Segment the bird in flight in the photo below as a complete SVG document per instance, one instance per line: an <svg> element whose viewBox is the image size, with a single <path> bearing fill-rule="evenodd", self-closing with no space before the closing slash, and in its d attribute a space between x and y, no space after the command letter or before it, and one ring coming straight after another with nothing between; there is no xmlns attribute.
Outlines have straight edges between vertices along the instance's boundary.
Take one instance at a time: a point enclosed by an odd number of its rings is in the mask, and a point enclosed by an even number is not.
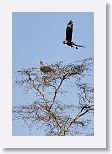
<svg viewBox="0 0 112 154"><path fill-rule="evenodd" d="M47 66L44 65L42 61L40 61L40 70L44 73L45 73L53 72L53 69L51 67Z"/></svg>
<svg viewBox="0 0 112 154"><path fill-rule="evenodd" d="M85 46L74 44L76 43L72 42L72 38L73 28L73 21L70 20L68 24L67 23L66 32L66 37L64 41L63 40L63 44L67 44L68 46L75 47L77 50L78 48L79 47L83 47Z"/></svg>

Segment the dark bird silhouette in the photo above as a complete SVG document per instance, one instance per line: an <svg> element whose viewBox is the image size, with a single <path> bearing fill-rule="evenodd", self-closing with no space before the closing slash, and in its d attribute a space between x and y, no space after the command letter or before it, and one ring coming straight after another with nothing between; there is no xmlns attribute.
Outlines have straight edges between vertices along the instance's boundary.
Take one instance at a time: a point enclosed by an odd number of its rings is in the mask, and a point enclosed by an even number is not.
<svg viewBox="0 0 112 154"><path fill-rule="evenodd" d="M44 73L54 72L53 71L53 69L48 66L45 66L41 60L40 63L40 70Z"/></svg>
<svg viewBox="0 0 112 154"><path fill-rule="evenodd" d="M67 25L66 30L66 37L64 41L63 40L63 44L67 44L68 46L75 47L77 50L78 48L79 47L83 47L85 46L74 44L76 43L72 42L72 38L73 28L73 23L70 19L70 21Z"/></svg>

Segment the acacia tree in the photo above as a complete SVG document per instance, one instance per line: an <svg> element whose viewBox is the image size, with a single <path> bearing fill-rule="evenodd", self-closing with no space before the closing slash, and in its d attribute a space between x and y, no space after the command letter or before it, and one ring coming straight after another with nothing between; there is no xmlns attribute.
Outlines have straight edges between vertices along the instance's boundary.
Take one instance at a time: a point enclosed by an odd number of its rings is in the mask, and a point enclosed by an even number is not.
<svg viewBox="0 0 112 154"><path fill-rule="evenodd" d="M94 120L93 116L94 108L94 98L93 75L93 58L88 58L83 60L72 63L66 65L62 62L58 62L51 64L45 64L50 67L51 67L53 71L46 74L41 72L38 68L24 68L18 72L19 76L15 83L17 85L21 88L25 88L26 93L31 92L35 93L35 100L25 105L18 106L14 106L12 110L13 114L13 120L17 120L21 119L26 122L30 126L36 126L38 132L38 128L42 130L42 135L55 135L59 136L76 135L93 135ZM75 97L75 99L70 99L66 101L66 98L69 94Z"/></svg>

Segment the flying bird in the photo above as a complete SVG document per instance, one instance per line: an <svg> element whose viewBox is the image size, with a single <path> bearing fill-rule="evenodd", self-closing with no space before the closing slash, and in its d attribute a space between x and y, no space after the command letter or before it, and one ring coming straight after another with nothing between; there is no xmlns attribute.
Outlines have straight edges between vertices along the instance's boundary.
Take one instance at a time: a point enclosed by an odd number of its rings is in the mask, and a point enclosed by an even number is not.
<svg viewBox="0 0 112 154"><path fill-rule="evenodd" d="M54 72L53 71L53 69L48 66L45 66L41 60L40 63L40 70L44 73Z"/></svg>
<svg viewBox="0 0 112 154"><path fill-rule="evenodd" d="M63 40L63 44L67 44L68 46L75 47L77 50L78 48L79 47L83 47L85 46L74 44L76 43L72 42L72 38L73 28L73 21L69 20L71 21L67 24L66 31L66 37L64 41Z"/></svg>

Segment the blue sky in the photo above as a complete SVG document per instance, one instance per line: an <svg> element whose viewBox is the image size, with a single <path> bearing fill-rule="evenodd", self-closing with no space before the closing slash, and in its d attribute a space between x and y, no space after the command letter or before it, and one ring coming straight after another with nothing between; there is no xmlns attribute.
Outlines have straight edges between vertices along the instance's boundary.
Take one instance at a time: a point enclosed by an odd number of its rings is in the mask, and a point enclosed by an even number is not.
<svg viewBox="0 0 112 154"><path fill-rule="evenodd" d="M44 63L48 63L50 64L59 61L63 61L66 63L74 62L74 61L83 59L89 57L93 57L94 55L94 14L89 12L83 12L77 13L79 12L61 13L33 13L29 12L23 13L17 12L13 12L12 15L12 47L13 69L12 67L13 83L15 80L17 75L16 73L17 71L23 69L21 68L35 67L39 67L39 63L41 59ZM33 100L35 96L30 94L25 95L24 89L13 86L13 106L17 105L26 104ZM83 45L87 48L80 48L77 50L66 45L63 45L62 42L64 40L65 36L65 31L67 23L71 20L72 20L74 24L73 31L73 41L77 44ZM13 122L13 135L28 135L29 131L25 125L20 121L19 124L17 120L17 122ZM32 134L36 135L36 130L33 130Z"/></svg>

